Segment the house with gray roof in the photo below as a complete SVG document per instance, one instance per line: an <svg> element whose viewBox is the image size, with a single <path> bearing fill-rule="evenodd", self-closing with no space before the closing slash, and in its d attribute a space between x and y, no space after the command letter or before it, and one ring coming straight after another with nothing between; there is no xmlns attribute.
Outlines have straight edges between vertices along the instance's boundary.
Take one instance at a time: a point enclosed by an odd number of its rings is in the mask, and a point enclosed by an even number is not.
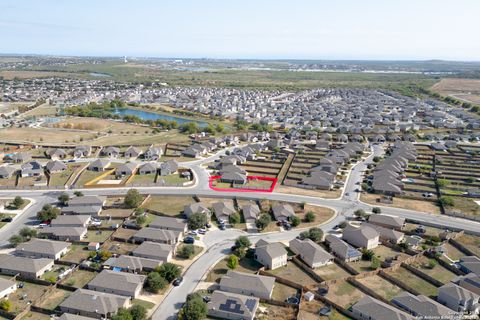
<svg viewBox="0 0 480 320"><path fill-rule="evenodd" d="M124 154L125 158L137 158L141 155L143 151L139 148L134 146L130 146L125 152Z"/></svg>
<svg viewBox="0 0 480 320"><path fill-rule="evenodd" d="M91 220L91 216L87 215L59 215L59 216L51 221L50 226L53 227L87 227Z"/></svg>
<svg viewBox="0 0 480 320"><path fill-rule="evenodd" d="M295 214L293 207L288 204L282 203L274 206L272 208L273 213L276 221L284 221L288 220L292 217L296 215Z"/></svg>
<svg viewBox="0 0 480 320"><path fill-rule="evenodd" d="M256 204L245 204L247 205L243 205L241 209L244 217L245 222L250 223L254 223L259 216L261 212L261 211L258 205Z"/></svg>
<svg viewBox="0 0 480 320"><path fill-rule="evenodd" d="M144 151L143 157L145 160L150 161L157 161L163 154L163 149L160 147L151 145L145 152Z"/></svg>
<svg viewBox="0 0 480 320"><path fill-rule="evenodd" d="M91 146L76 146L73 152L74 159L75 158L82 158L87 157L91 155L91 150L92 150Z"/></svg>
<svg viewBox="0 0 480 320"><path fill-rule="evenodd" d="M16 282L9 279L0 278L0 298L7 299L8 299L8 296L13 293L17 290L17 284Z"/></svg>
<svg viewBox="0 0 480 320"><path fill-rule="evenodd" d="M115 169L115 173L116 177L122 177L132 175L136 170L138 166L138 164L133 162L128 162L120 165Z"/></svg>
<svg viewBox="0 0 480 320"><path fill-rule="evenodd" d="M34 160L28 162L21 165L20 173L21 177L35 177L43 175L44 171L42 166L38 161Z"/></svg>
<svg viewBox="0 0 480 320"><path fill-rule="evenodd" d="M159 260L165 263L170 261L173 257L175 253L175 246L173 245L147 241L145 241L132 251L132 256L139 257L149 259Z"/></svg>
<svg viewBox="0 0 480 320"><path fill-rule="evenodd" d="M200 213L207 215L209 219L211 215L211 212L207 205L201 202L197 202L187 205L185 205L183 212L183 213L187 219L189 217L193 214Z"/></svg>
<svg viewBox="0 0 480 320"><path fill-rule="evenodd" d="M87 317L75 314L68 313L64 313L57 319L62 320L91 320L96 318Z"/></svg>
<svg viewBox="0 0 480 320"><path fill-rule="evenodd" d="M338 237L330 234L325 236L325 240L328 245L331 252L337 257L346 262L357 261L361 259L362 253Z"/></svg>
<svg viewBox="0 0 480 320"><path fill-rule="evenodd" d="M305 239L301 240L296 238L289 242L289 247L291 251L297 255L311 268L317 268L332 263L334 257L319 245L310 239Z"/></svg>
<svg viewBox="0 0 480 320"><path fill-rule="evenodd" d="M410 315L405 312L383 302L373 298L367 295L366 295L350 308L356 319L361 320L414 320L414 317Z"/></svg>
<svg viewBox="0 0 480 320"><path fill-rule="evenodd" d="M101 150L100 154L103 156L111 158L117 158L120 154L120 150L118 147L108 146L109 147L105 147Z"/></svg>
<svg viewBox="0 0 480 320"><path fill-rule="evenodd" d="M163 262L159 260L152 259L135 256L123 255L118 256L120 257L113 257L104 262L103 266L110 268L117 268L123 271L127 272L138 273L143 271L148 272L153 270L162 264Z"/></svg>
<svg viewBox="0 0 480 320"><path fill-rule="evenodd" d="M222 291L240 294L248 296L253 296L262 299L271 299L271 297L275 283L275 278L267 276L252 274L229 270L220 280L218 289Z"/></svg>
<svg viewBox="0 0 480 320"><path fill-rule="evenodd" d="M55 241L44 239L33 239L33 240L23 243L17 246L14 254L18 256L33 258L45 258L57 260L59 259L67 253L69 249L71 244L67 242L59 241Z"/></svg>
<svg viewBox="0 0 480 320"><path fill-rule="evenodd" d="M130 297L131 298L136 298L140 293L143 287L146 276L124 272L120 272L109 270L103 270L93 279L87 284L87 288L90 290Z"/></svg>
<svg viewBox="0 0 480 320"><path fill-rule="evenodd" d="M52 174L62 172L68 169L65 163L61 161L56 160L52 160L48 162L47 163L45 166L46 171L47 171Z"/></svg>
<svg viewBox="0 0 480 320"><path fill-rule="evenodd" d="M14 255L0 254L0 273L10 275L14 275L19 274L23 277L33 279L38 278L46 272L52 269L55 260L51 259L43 258L33 259Z"/></svg>
<svg viewBox="0 0 480 320"><path fill-rule="evenodd" d="M29 152L17 152L7 157L6 155L5 160L10 161L14 163L24 163L31 160L32 158L31 153Z"/></svg>
<svg viewBox="0 0 480 320"><path fill-rule="evenodd" d="M253 320L257 309L259 305L259 298L244 295L216 290L212 295L210 300L207 305L209 316L222 319L235 320Z"/></svg>
<svg viewBox="0 0 480 320"><path fill-rule="evenodd" d="M255 260L264 265L266 269L270 269L273 270L280 267L287 265L287 252L284 246L280 243L269 243L263 240L259 240L255 247L255 252L254 256Z"/></svg>
<svg viewBox="0 0 480 320"><path fill-rule="evenodd" d="M332 189L335 182L335 174L324 171L311 171L309 175L304 177L301 182L301 186L302 185L316 189L323 190L330 190Z"/></svg>
<svg viewBox="0 0 480 320"><path fill-rule="evenodd" d="M133 239L136 242L150 241L155 242L169 244L175 244L180 241L182 233L178 231L159 229L146 227L139 230L134 234Z"/></svg>
<svg viewBox="0 0 480 320"><path fill-rule="evenodd" d="M463 256L465 257L461 257L458 264L459 264L460 270L464 272L465 273L473 273L477 275L480 275L480 258L475 256Z"/></svg>
<svg viewBox="0 0 480 320"><path fill-rule="evenodd" d="M433 300L423 295L416 296L406 291L404 291L392 299L392 303L405 311L411 315L418 318L422 318L422 317L426 319L430 317L432 318L445 319L459 317L459 314L452 313L452 310Z"/></svg>
<svg viewBox="0 0 480 320"><path fill-rule="evenodd" d="M87 196L74 197L69 200L68 203L69 206L98 206L102 207L105 203L106 201L106 197L100 196L91 195L87 195Z"/></svg>
<svg viewBox="0 0 480 320"><path fill-rule="evenodd" d="M39 235L44 236L50 239L62 241L80 241L86 237L87 233L87 227L54 227L46 227L39 230L38 233Z"/></svg>
<svg viewBox="0 0 480 320"><path fill-rule="evenodd" d="M478 295L480 295L480 276L477 275L473 273L469 273L469 274L463 276L459 276L453 279L452 282Z"/></svg>
<svg viewBox="0 0 480 320"><path fill-rule="evenodd" d="M160 229L177 231L183 233L185 233L188 229L187 222L183 219L176 218L163 216L157 216L148 226L148 227L153 228Z"/></svg>
<svg viewBox="0 0 480 320"><path fill-rule="evenodd" d="M0 166L0 178L3 179L8 179L12 177L17 170L14 168L10 166L6 165L7 166Z"/></svg>
<svg viewBox="0 0 480 320"><path fill-rule="evenodd" d="M397 230L401 230L404 228L405 224L405 218L392 215L384 214L371 214L368 219L369 223L381 226L387 228L391 228Z"/></svg>
<svg viewBox="0 0 480 320"><path fill-rule="evenodd" d="M469 312L477 315L480 311L480 304L479 302L480 296L467 289L464 288L456 284L450 282L438 288L438 295L437 300L442 304L455 311L464 313Z"/></svg>
<svg viewBox="0 0 480 320"><path fill-rule="evenodd" d="M84 289L78 289L69 296L59 305L59 309L63 312L67 313L78 314L82 316L100 319L103 318L110 318L117 313L118 309L123 308L128 308L130 305L130 298L114 294L100 292Z"/></svg>
<svg viewBox="0 0 480 320"><path fill-rule="evenodd" d="M354 246L358 248L373 249L377 247L379 243L379 239L380 235L376 230L368 226L362 224L360 227L355 227L349 224L343 231L342 239Z"/></svg>
<svg viewBox="0 0 480 320"><path fill-rule="evenodd" d="M50 159L55 160L59 160L64 159L66 158L68 154L67 153L64 149L58 148L54 148L56 149L51 149L46 152L46 154Z"/></svg>
<svg viewBox="0 0 480 320"><path fill-rule="evenodd" d="M379 237L380 241L385 242L389 242L394 244L398 244L404 240L405 235L404 233L390 228L386 228L379 225L374 224L365 222L365 223L361 224L376 230L379 235Z"/></svg>
<svg viewBox="0 0 480 320"><path fill-rule="evenodd" d="M98 217L101 211L102 211L102 207L100 206L94 206L74 205L69 205L61 208L62 215L87 215L93 217Z"/></svg>
<svg viewBox="0 0 480 320"><path fill-rule="evenodd" d="M110 166L111 162L109 159L97 159L88 165L88 170L93 171L101 172L104 171Z"/></svg>
<svg viewBox="0 0 480 320"><path fill-rule="evenodd" d="M162 162L159 166L159 175L162 176L166 176L177 173L178 171L178 163L174 160L169 160L165 162Z"/></svg>
<svg viewBox="0 0 480 320"><path fill-rule="evenodd" d="M217 202L212 204L212 208L218 221L229 221L230 214L231 215L237 212L236 211L231 201L223 201L221 202Z"/></svg>
<svg viewBox="0 0 480 320"><path fill-rule="evenodd" d="M158 169L159 164L155 162L149 162L141 164L138 170L138 174L143 175L152 174L156 174Z"/></svg>

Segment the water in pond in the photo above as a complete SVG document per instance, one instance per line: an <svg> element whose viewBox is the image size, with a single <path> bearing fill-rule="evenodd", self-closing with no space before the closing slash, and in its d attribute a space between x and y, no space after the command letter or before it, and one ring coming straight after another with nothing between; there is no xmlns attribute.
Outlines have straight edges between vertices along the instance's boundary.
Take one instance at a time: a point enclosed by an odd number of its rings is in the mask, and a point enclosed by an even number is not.
<svg viewBox="0 0 480 320"><path fill-rule="evenodd" d="M111 77L111 75L104 73L92 72L91 71L90 76L97 77Z"/></svg>
<svg viewBox="0 0 480 320"><path fill-rule="evenodd" d="M174 116L173 116L140 110L126 108L124 109L117 109L114 114L123 115L131 115L136 116L143 120L156 120L161 119L171 121L176 121L179 125L190 122L196 122L200 127L204 127L208 124L204 121L200 121Z"/></svg>

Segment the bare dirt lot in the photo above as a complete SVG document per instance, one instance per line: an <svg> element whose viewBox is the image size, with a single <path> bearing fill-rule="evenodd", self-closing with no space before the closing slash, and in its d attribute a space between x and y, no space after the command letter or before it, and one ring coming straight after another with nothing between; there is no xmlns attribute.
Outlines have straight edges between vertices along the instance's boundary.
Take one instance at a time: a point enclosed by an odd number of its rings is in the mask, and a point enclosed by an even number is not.
<svg viewBox="0 0 480 320"><path fill-rule="evenodd" d="M480 104L480 80L472 79L457 79L449 78L447 79L443 79L431 87L432 90L444 96L451 96L460 100L464 100L470 102Z"/></svg>
<svg viewBox="0 0 480 320"><path fill-rule="evenodd" d="M393 204L386 204L377 202L376 200L381 198L381 195L375 194L361 194L360 200L366 203L374 205L382 206L395 207L423 212L436 214L440 214L440 208L434 203L430 201L415 200L409 199L404 199L396 197L393 198Z"/></svg>

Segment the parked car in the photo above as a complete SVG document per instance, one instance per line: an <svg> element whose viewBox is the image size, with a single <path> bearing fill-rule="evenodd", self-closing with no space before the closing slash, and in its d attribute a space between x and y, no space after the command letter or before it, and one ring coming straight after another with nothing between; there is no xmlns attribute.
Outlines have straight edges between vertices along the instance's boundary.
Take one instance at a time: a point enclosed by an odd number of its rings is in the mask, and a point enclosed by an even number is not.
<svg viewBox="0 0 480 320"><path fill-rule="evenodd" d="M0 221L3 222L10 222L14 219L11 217L5 217Z"/></svg>
<svg viewBox="0 0 480 320"><path fill-rule="evenodd" d="M184 238L183 241L184 243L189 244L193 244L195 242L195 238L191 236L188 236Z"/></svg>
<svg viewBox="0 0 480 320"><path fill-rule="evenodd" d="M172 283L174 286L179 286L183 280L183 277L179 277L175 279Z"/></svg>
<svg viewBox="0 0 480 320"><path fill-rule="evenodd" d="M223 224L220 224L219 227L220 230L225 230L226 228L227 227Z"/></svg>

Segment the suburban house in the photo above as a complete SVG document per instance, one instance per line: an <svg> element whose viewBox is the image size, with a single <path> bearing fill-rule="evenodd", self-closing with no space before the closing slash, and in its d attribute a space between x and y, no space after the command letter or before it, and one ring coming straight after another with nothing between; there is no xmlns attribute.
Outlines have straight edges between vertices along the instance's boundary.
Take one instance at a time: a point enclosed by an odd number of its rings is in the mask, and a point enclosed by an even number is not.
<svg viewBox="0 0 480 320"><path fill-rule="evenodd" d="M38 231L39 235L47 237L50 239L62 241L80 241L86 237L87 233L87 227L46 227Z"/></svg>
<svg viewBox="0 0 480 320"><path fill-rule="evenodd" d="M156 161L163 155L163 151L162 148L158 147L156 147L152 145L147 149L143 155L144 159L148 161Z"/></svg>
<svg viewBox="0 0 480 320"><path fill-rule="evenodd" d="M75 158L82 158L87 157L91 155L91 150L92 150L91 146L76 146L73 152L74 159Z"/></svg>
<svg viewBox="0 0 480 320"><path fill-rule="evenodd" d="M93 195L88 195L90 196L86 196L74 197L69 200L68 203L69 206L98 206L102 207L105 203L106 201L106 197L97 196Z"/></svg>
<svg viewBox="0 0 480 320"><path fill-rule="evenodd" d="M335 173L331 173L326 171L311 171L309 175L303 178L301 184L305 186L321 190L331 190L335 182L336 172L336 167L335 169Z"/></svg>
<svg viewBox="0 0 480 320"><path fill-rule="evenodd" d="M14 252L15 255L24 257L35 258L45 258L57 260L59 259L67 253L69 249L71 244L67 242L59 241L55 241L43 239L34 239L30 241L19 245Z"/></svg>
<svg viewBox="0 0 480 320"><path fill-rule="evenodd" d="M408 313L415 317L420 318L429 318L448 319L449 317L453 318L453 316L459 316L459 314L454 314L452 310L433 300L423 295L416 296L406 291L404 291L392 299L392 303L397 306L404 310Z"/></svg>
<svg viewBox="0 0 480 320"><path fill-rule="evenodd" d="M125 255L121 255L118 257L114 257L110 258L102 264L106 267L117 268L126 272L138 273L143 271L148 272L153 270L162 264L162 261L134 256Z"/></svg>
<svg viewBox="0 0 480 320"><path fill-rule="evenodd" d="M217 202L212 204L212 208L218 221L229 221L230 214L231 215L236 213L236 211L231 201L229 202Z"/></svg>
<svg viewBox="0 0 480 320"><path fill-rule="evenodd" d="M6 155L4 159L7 161L10 161L14 163L24 163L31 160L32 158L32 156L30 152L17 152L9 156Z"/></svg>
<svg viewBox="0 0 480 320"><path fill-rule="evenodd" d="M138 174L143 175L152 174L156 174L158 169L158 163L152 162L148 162L140 165L140 167L138 170Z"/></svg>
<svg viewBox="0 0 480 320"><path fill-rule="evenodd" d="M272 210L276 221L286 221L292 217L296 215L292 206L288 204L278 204L274 206L273 205Z"/></svg>
<svg viewBox="0 0 480 320"><path fill-rule="evenodd" d="M73 205L69 205L61 208L62 215L86 215L94 217L98 217L101 211L102 211L102 207L100 206L93 206Z"/></svg>
<svg viewBox="0 0 480 320"><path fill-rule="evenodd" d="M363 225L359 227L355 227L349 224L343 231L342 239L354 246L358 248L372 249L376 248L379 244L379 239L380 235L376 230L370 227Z"/></svg>
<svg viewBox="0 0 480 320"><path fill-rule="evenodd" d="M174 218L170 217L162 216L158 216L151 222L147 225L151 228L161 229L166 230L170 230L179 232L184 233L188 231L188 227L186 221L183 219Z"/></svg>
<svg viewBox="0 0 480 320"><path fill-rule="evenodd" d="M87 317L76 314L66 313L64 313L57 319L62 320L91 320L96 318Z"/></svg>
<svg viewBox="0 0 480 320"><path fill-rule="evenodd" d="M325 236L325 240L329 247L331 252L337 257L342 260L346 262L357 261L361 259L362 253L344 241L340 238L330 234Z"/></svg>
<svg viewBox="0 0 480 320"><path fill-rule="evenodd" d="M17 170L14 168L10 166L6 165L7 166L0 166L0 178L3 179L8 179L12 177L13 175Z"/></svg>
<svg viewBox="0 0 480 320"><path fill-rule="evenodd" d="M140 293L143 287L146 276L124 272L119 272L108 270L103 270L93 279L87 284L87 288L90 290L107 293L130 297L131 298L136 298Z"/></svg>
<svg viewBox="0 0 480 320"><path fill-rule="evenodd" d="M455 311L460 312L469 312L477 315L480 311L480 306L479 302L480 296L456 284L452 283L448 283L438 288L438 295L437 300L442 304Z"/></svg>
<svg viewBox="0 0 480 320"><path fill-rule="evenodd" d="M221 291L240 294L248 296L253 296L262 299L271 299L272 292L275 284L275 278L267 276L252 274L229 270L221 279L218 287Z"/></svg>
<svg viewBox="0 0 480 320"><path fill-rule="evenodd" d="M211 297L211 301L207 304L209 316L222 319L237 320L253 320L257 309L259 305L259 298L248 296L216 290Z"/></svg>
<svg viewBox="0 0 480 320"><path fill-rule="evenodd" d="M96 160L90 163L87 170L100 172L104 171L110 166L111 162L110 160L106 159L96 159Z"/></svg>
<svg viewBox="0 0 480 320"><path fill-rule="evenodd" d="M243 205L241 209L246 223L254 223L259 216L261 212L261 211L258 205L256 204L245 204L247 205Z"/></svg>
<svg viewBox="0 0 480 320"><path fill-rule="evenodd" d="M111 158L117 158L120 154L120 149L117 147L109 146L104 148L103 148L100 153L103 156Z"/></svg>
<svg viewBox="0 0 480 320"><path fill-rule="evenodd" d="M9 295L17 290L17 283L14 281L8 279L0 278L0 298L5 299L3 298L8 298Z"/></svg>
<svg viewBox="0 0 480 320"><path fill-rule="evenodd" d="M368 221L369 223L378 225L387 228L391 228L397 230L401 230L404 228L405 224L405 218L392 215L384 214L372 214L371 216L370 214Z"/></svg>
<svg viewBox="0 0 480 320"><path fill-rule="evenodd" d="M54 148L56 149L49 149L46 153L47 156L52 160L61 160L66 158L68 154L67 153L64 149L58 148Z"/></svg>
<svg viewBox="0 0 480 320"><path fill-rule="evenodd" d="M143 151L140 149L134 146L131 146L125 151L124 156L126 158L137 158L141 155Z"/></svg>
<svg viewBox="0 0 480 320"><path fill-rule="evenodd" d="M52 259L41 258L35 259L4 254L0 254L0 273L10 275L14 275L19 274L23 277L27 278L32 279L38 278L53 267L55 261Z"/></svg>
<svg viewBox="0 0 480 320"><path fill-rule="evenodd" d="M206 214L209 219L211 215L211 211L206 204L200 202L196 202L185 206L183 212L183 213L187 219L189 217L193 214L199 213Z"/></svg>
<svg viewBox="0 0 480 320"><path fill-rule="evenodd" d="M390 242L394 244L398 244L404 240L404 233L390 228L382 227L382 226L370 223L363 223L362 225L369 227L375 230L379 235L379 237L380 241L385 242Z"/></svg>
<svg viewBox="0 0 480 320"><path fill-rule="evenodd" d="M334 257L319 245L310 239L306 239L302 240L295 238L289 242L289 246L290 250L296 254L311 268L316 268L332 263Z"/></svg>
<svg viewBox="0 0 480 320"><path fill-rule="evenodd" d="M59 216L51 221L50 226L53 227L87 227L91 220L91 216L87 215L59 215Z"/></svg>
<svg viewBox="0 0 480 320"><path fill-rule="evenodd" d="M480 295L480 276L477 275L473 273L469 273L469 274L463 276L459 276L456 278L452 280L452 282L478 295Z"/></svg>
<svg viewBox="0 0 480 320"><path fill-rule="evenodd" d="M178 163L174 160L169 160L165 162L162 162L159 166L159 175L162 176L166 176L177 173L178 169Z"/></svg>
<svg viewBox="0 0 480 320"><path fill-rule="evenodd" d="M127 162L129 163L124 163L119 166L115 169L115 175L118 177L128 176L133 174L137 168L138 166L138 164L133 162Z"/></svg>
<svg viewBox="0 0 480 320"><path fill-rule="evenodd" d="M287 251L284 246L280 243L269 243L263 240L259 240L255 247L255 252L254 256L255 260L264 265L266 269L270 269L273 270L280 267L287 265Z"/></svg>
<svg viewBox="0 0 480 320"><path fill-rule="evenodd" d="M121 308L128 308L130 305L130 298L123 296L84 289L78 289L69 296L59 305L59 309L63 312L82 315L83 316L95 318L99 319L104 318L110 318Z"/></svg>
<svg viewBox="0 0 480 320"><path fill-rule="evenodd" d="M44 171L42 166L38 161L34 160L28 162L21 165L20 173L21 177L35 177L43 175Z"/></svg>
<svg viewBox="0 0 480 320"><path fill-rule="evenodd" d="M464 272L465 273L472 273L476 274L480 276L480 258L479 258L475 256L463 256L465 257L461 257L458 264L459 264L460 270Z"/></svg>
<svg viewBox="0 0 480 320"><path fill-rule="evenodd" d="M50 160L45 166L45 170L50 173L52 174L62 172L68 169L65 163L61 161L55 160Z"/></svg>
<svg viewBox="0 0 480 320"><path fill-rule="evenodd" d="M136 257L158 260L164 262L162 263L168 262L172 259L175 252L175 246L173 245L159 243L147 241L145 241L132 251L132 255Z"/></svg>
<svg viewBox="0 0 480 320"><path fill-rule="evenodd" d="M367 295L366 295L350 308L356 318L354 319L363 320L412 320L416 318L394 307L383 302L373 298Z"/></svg>
<svg viewBox="0 0 480 320"><path fill-rule="evenodd" d="M139 230L134 234L133 239L136 242L150 241L159 243L170 244L176 244L181 238L181 232L177 231L168 230L146 227Z"/></svg>

